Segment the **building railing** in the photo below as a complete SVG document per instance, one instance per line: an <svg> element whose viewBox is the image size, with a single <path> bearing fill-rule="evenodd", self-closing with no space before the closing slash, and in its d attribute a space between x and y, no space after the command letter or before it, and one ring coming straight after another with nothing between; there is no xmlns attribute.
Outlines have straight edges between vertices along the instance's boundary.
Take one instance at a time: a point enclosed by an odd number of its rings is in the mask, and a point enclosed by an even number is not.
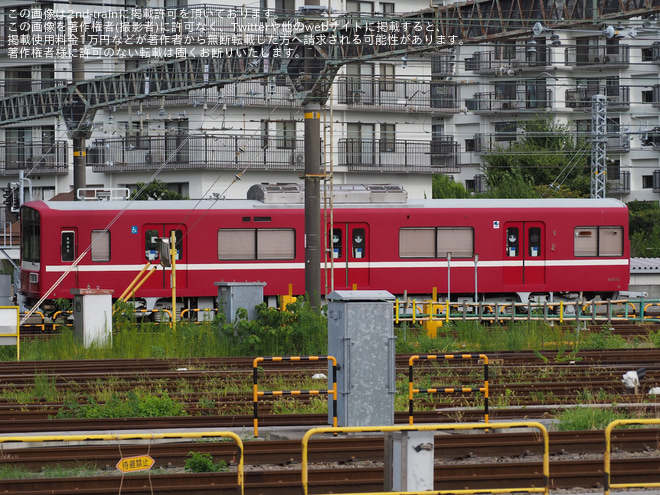
<svg viewBox="0 0 660 495"><path fill-rule="evenodd" d="M59 140L54 143L42 142L34 142L24 143L16 141L8 141L0 142L0 175L16 175L18 171L23 171L42 175L67 173L69 169L67 154L67 141Z"/></svg>
<svg viewBox="0 0 660 495"><path fill-rule="evenodd" d="M499 53L494 49L486 51L475 52L473 56L465 59L465 70L475 72L479 74L495 74L501 72L505 73L510 70L516 72L521 72L529 70L542 70L552 65L551 51L549 47L542 46L537 44L532 44L528 42L527 46L507 49L504 47L499 48Z"/></svg>
<svg viewBox="0 0 660 495"><path fill-rule="evenodd" d="M572 108L590 110L592 103L592 97L599 94L605 95L607 99L607 109L625 110L630 108L630 86L611 86L605 85L591 86L587 85L585 86L579 85L574 89L567 89L565 95L566 108Z"/></svg>
<svg viewBox="0 0 660 495"><path fill-rule="evenodd" d="M193 134L181 133L162 136L136 135L127 138L111 139L95 139L91 147L87 149L87 164L92 167L94 172L110 173L115 172L153 170L163 167L168 170L206 169L211 170L242 170L246 168L252 170L304 171L304 140L292 138L273 138L265 142L261 136Z"/></svg>
<svg viewBox="0 0 660 495"><path fill-rule="evenodd" d="M342 76L336 78L338 102L356 108L374 108L401 111L416 112L458 113L459 109L457 94L457 86L451 83L432 81L415 81L381 77Z"/></svg>
<svg viewBox="0 0 660 495"><path fill-rule="evenodd" d="M300 171L305 170L304 139L274 137L266 141L260 136L193 134L180 133L163 136L135 135L127 138L95 139L87 150L87 164L93 167L93 171L106 173L130 171L154 170L163 167L169 170L205 169L214 170L267 170ZM378 172L382 171L432 173L461 171L458 162L459 144L449 135L440 139L425 141L374 139L339 139L337 163L351 170Z"/></svg>
<svg viewBox="0 0 660 495"><path fill-rule="evenodd" d="M48 79L42 78L36 79L18 78L12 77L10 70L5 70L5 79L0 82L0 98L2 98L22 93L35 92L54 87L64 86L69 82L65 79Z"/></svg>
<svg viewBox="0 0 660 495"><path fill-rule="evenodd" d="M539 109L544 109L551 108L552 104L552 91L548 89L544 90L518 90L509 94L502 94L494 92L475 93L473 99L466 100L467 109L476 112L524 111L539 111Z"/></svg>
<svg viewBox="0 0 660 495"><path fill-rule="evenodd" d="M345 138L339 140L338 164L347 167L349 171L378 172L454 173L460 173L460 165L458 161L459 143L453 140L453 136L441 136L443 138L429 141Z"/></svg>
<svg viewBox="0 0 660 495"><path fill-rule="evenodd" d="M617 68L630 65L629 54L629 46L625 45L620 45L606 46L602 46L574 46L565 48L565 65L573 67L578 67L581 69L602 69L610 67Z"/></svg>
<svg viewBox="0 0 660 495"><path fill-rule="evenodd" d="M653 189L652 189L654 193L660 193L660 170L654 170L653 173Z"/></svg>
<svg viewBox="0 0 660 495"><path fill-rule="evenodd" d="M514 130L497 133L479 133L474 135L474 152L479 153L485 153L497 150L504 150L509 149L519 142L520 142L524 135ZM617 133L615 134L607 133L607 150L617 152L626 152L630 150L630 139L628 135ZM587 132L579 132L574 135L576 142L580 140L587 141L591 140L591 133Z"/></svg>
<svg viewBox="0 0 660 495"><path fill-rule="evenodd" d="M20 236L18 227L14 229L13 226L15 225L10 222L0 222L0 248L20 248Z"/></svg>
<svg viewBox="0 0 660 495"><path fill-rule="evenodd" d="M631 189L630 180L631 182L631 173L628 171L618 171L618 177L612 178L611 175L613 174L608 174L607 179L607 194L626 194L630 193Z"/></svg>

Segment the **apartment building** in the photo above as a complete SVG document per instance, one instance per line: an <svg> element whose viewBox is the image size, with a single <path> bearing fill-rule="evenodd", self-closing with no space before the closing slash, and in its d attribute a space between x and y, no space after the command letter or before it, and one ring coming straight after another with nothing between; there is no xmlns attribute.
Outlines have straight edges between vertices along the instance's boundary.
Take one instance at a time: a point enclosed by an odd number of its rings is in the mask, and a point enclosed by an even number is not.
<svg viewBox="0 0 660 495"><path fill-rule="evenodd" d="M322 168L333 183L394 183L403 185L411 197L431 197L432 174L447 174L476 192L487 188L479 166L485 153L521 138L516 131L520 122L551 113L559 122L571 122L577 136L591 134L591 96L603 93L607 98L608 194L623 200L660 198L660 32L653 19L638 19L606 31L606 27L524 33L520 38L477 45L454 43L437 50L342 64L321 112ZM243 198L251 185L264 182L299 182L304 169L304 109L284 75L273 66L266 77L128 101L96 111L85 145L87 188L136 190L136 184L158 179L171 189L191 198ZM65 5L68 11L85 13L88 37L82 47L47 46L22 55L23 40L48 40L71 28L70 17L47 16L64 4L3 2L0 62L2 97L69 84L82 58L85 80L138 69L178 54L177 49L203 48L193 36L213 28L236 40L251 41L248 25L259 24L276 34L285 20L295 19L303 2L292 0L262 0L256 5L188 4L183 0L118 0L114 2L78 2ZM21 184L25 199L46 199L72 191L74 150L68 135L66 110L59 115L13 122L0 128L0 170L5 182ZM130 50L117 20L110 13L125 8L138 8L153 13L132 21L144 30L170 36L170 52L143 43L147 50ZM428 3L348 0L325 5L328 20L346 13L383 16L429 8ZM96 35L114 37L113 51L100 48ZM184 48L176 36L189 36ZM183 12L198 12L191 20Z"/></svg>

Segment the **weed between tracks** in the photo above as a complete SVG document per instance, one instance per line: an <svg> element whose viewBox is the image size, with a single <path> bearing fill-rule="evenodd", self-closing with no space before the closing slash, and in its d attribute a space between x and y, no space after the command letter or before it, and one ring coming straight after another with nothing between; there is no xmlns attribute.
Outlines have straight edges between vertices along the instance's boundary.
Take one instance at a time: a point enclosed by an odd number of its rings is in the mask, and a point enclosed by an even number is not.
<svg viewBox="0 0 660 495"><path fill-rule="evenodd" d="M47 340L25 340L21 346L22 360L128 359L139 358L177 358L184 359L231 356L323 355L327 353L327 325L324 313L317 314L302 299L283 312L260 305L257 320L248 322L246 315L240 312L234 324L227 323L222 316L199 324L179 323L176 332L167 325L142 322L123 316L117 318L111 345L84 348L67 329ZM638 336L630 344L606 326L593 330L548 325L541 322L507 323L488 327L469 322L452 322L441 327L436 338L430 338L421 328L405 326L396 329L398 353L435 354L533 350L541 363L533 367L490 366L490 383L508 383L508 388L491 391L490 408L503 409L528 402L547 403L597 401L613 403L621 398L610 391L595 391L596 396L567 398L555 392L513 387L534 381L562 382L573 370L552 364L579 362L578 352L583 349L604 349L660 345L660 332L650 331L647 337ZM51 415L57 417L101 417L201 415L248 415L252 413L251 403L227 400L235 396L249 396L252 391L251 376L237 377L208 370L203 380L180 377L174 379L109 376L91 383L73 380L63 383L50 374L35 374L33 386L20 387L9 384L0 390L0 398L27 411L48 403L64 404ZM479 363L439 360L420 363L415 368L415 386L422 389L476 387L484 383L483 368ZM465 394L418 394L414 399L414 410L420 412L452 406L454 419L460 420L465 408L480 409L486 400L481 392ZM324 413L328 410L326 396L307 397L282 397L265 401L260 406L279 414ZM298 375L270 373L265 366L259 370L260 390L311 390L325 388L325 382ZM402 372L396 379L395 411L408 411L408 376ZM0 349L0 360L15 360L15 348L3 345ZM556 350L556 356L549 358L548 350ZM327 373L324 362L317 371Z"/></svg>

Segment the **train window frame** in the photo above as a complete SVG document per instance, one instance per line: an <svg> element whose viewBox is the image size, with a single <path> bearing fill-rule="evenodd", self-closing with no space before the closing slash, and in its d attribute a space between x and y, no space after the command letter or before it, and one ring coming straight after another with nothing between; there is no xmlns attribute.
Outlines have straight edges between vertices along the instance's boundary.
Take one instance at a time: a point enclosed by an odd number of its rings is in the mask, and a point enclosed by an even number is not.
<svg viewBox="0 0 660 495"><path fill-rule="evenodd" d="M507 258L516 258L521 256L520 243L520 228L516 226L506 228L506 244L505 253Z"/></svg>
<svg viewBox="0 0 660 495"><path fill-rule="evenodd" d="M296 240L295 229L285 228L261 229L250 228L232 229L218 229L217 238L217 255L219 261L226 261L247 260L251 261L272 260L294 260L296 255L295 244Z"/></svg>
<svg viewBox="0 0 660 495"><path fill-rule="evenodd" d="M601 226L598 230L598 236L599 256L604 257L619 257L623 256L623 249L624 245L623 238L623 227L619 226ZM618 242L614 243L609 241L606 235L618 235Z"/></svg>
<svg viewBox="0 0 660 495"><path fill-rule="evenodd" d="M156 229L145 229L144 233L145 247L145 259L153 262L159 260L159 249L158 240L160 236L160 232Z"/></svg>
<svg viewBox="0 0 660 495"><path fill-rule="evenodd" d="M90 236L91 245L90 254L92 262L111 262L111 235L109 230L92 230Z"/></svg>
<svg viewBox="0 0 660 495"><path fill-rule="evenodd" d="M295 259L295 229L282 228L280 229L256 229L256 251L258 260L291 260Z"/></svg>
<svg viewBox="0 0 660 495"><path fill-rule="evenodd" d="M71 262L75 261L76 257L76 234L75 230L62 230L61 233L61 247L60 251L61 255L61 262Z"/></svg>
<svg viewBox="0 0 660 495"><path fill-rule="evenodd" d="M436 236L436 229L433 227L404 227L399 229L399 258L434 258L436 253L436 248L435 244Z"/></svg>
<svg viewBox="0 0 660 495"><path fill-rule="evenodd" d="M256 260L256 240L255 229L251 228L249 229L218 229L217 236L217 256L219 261L246 260ZM230 236L225 239L221 238L226 235Z"/></svg>
<svg viewBox="0 0 660 495"><path fill-rule="evenodd" d="M436 258L447 258L450 253L452 258L472 258L474 255L474 227L436 227ZM466 233L470 238L462 238Z"/></svg>
<svg viewBox="0 0 660 495"><path fill-rule="evenodd" d="M574 228L574 257L622 257L624 252L624 244L623 235L624 231L622 226L578 226ZM605 242L607 233L613 233L618 234L619 241L616 245L616 249L611 249L614 243ZM578 241L583 239L583 243ZM585 242L588 238L589 242Z"/></svg>
<svg viewBox="0 0 660 495"><path fill-rule="evenodd" d="M32 208L26 207L21 208L21 244L23 261L34 263L40 262L41 233L40 230L40 212Z"/></svg>

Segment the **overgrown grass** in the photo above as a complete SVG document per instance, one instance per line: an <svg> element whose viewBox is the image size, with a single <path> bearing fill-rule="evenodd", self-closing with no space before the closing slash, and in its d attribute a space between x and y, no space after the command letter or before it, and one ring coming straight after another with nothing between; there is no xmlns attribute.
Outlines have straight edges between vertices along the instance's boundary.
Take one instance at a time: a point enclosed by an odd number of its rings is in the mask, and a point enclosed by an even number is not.
<svg viewBox="0 0 660 495"><path fill-rule="evenodd" d="M247 321L247 312L240 310L234 322L227 322L222 314L214 320L198 324L188 323L178 323L175 331L167 324L140 322L117 313L111 343L86 347L75 338L72 329L63 329L61 333L48 339L25 340L21 344L21 360L129 359L136 358L178 358L235 356L322 355L327 353L327 325L324 313L317 313L303 300L288 305L286 312L262 305L258 306L258 318L253 321ZM0 360L16 360L16 348L13 346L0 346Z"/></svg>
<svg viewBox="0 0 660 495"><path fill-rule="evenodd" d="M557 414L557 430L562 431L603 430L613 421L620 419L628 419L634 416L621 412L617 412L611 408L595 407L589 404L579 406L563 410Z"/></svg>

